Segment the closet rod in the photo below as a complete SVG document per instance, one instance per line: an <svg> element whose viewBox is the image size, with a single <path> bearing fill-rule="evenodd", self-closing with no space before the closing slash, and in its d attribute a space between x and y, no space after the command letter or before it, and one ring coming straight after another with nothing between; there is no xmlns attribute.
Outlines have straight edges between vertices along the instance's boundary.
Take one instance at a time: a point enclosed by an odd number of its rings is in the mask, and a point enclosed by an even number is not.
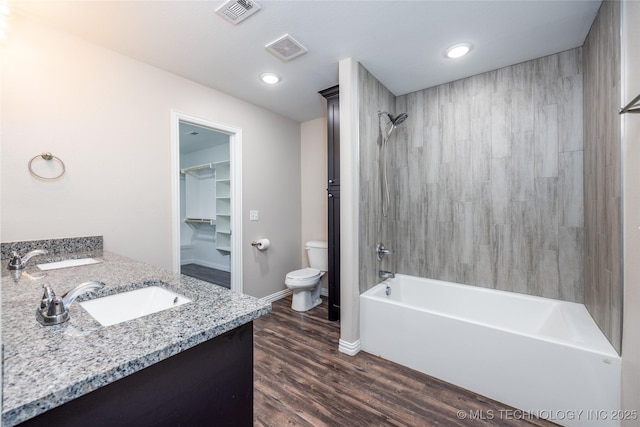
<svg viewBox="0 0 640 427"><path fill-rule="evenodd" d="M639 95L635 97L632 101L623 108L620 109L619 114L631 113L640 114L640 93Z"/></svg>
<svg viewBox="0 0 640 427"><path fill-rule="evenodd" d="M183 169L179 172L182 174L195 171L206 169L213 169L213 165L212 163L208 163L208 164L201 165Z"/></svg>
<svg viewBox="0 0 640 427"><path fill-rule="evenodd" d="M191 218L186 218L184 221L188 223L206 223L212 225L215 223L215 220L211 219L207 219Z"/></svg>

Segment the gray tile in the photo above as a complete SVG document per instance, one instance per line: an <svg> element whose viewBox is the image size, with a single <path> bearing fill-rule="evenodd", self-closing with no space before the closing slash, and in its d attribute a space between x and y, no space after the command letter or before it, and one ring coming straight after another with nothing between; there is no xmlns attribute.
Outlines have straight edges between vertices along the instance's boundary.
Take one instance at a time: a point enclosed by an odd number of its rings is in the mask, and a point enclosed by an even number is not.
<svg viewBox="0 0 640 427"><path fill-rule="evenodd" d="M539 253L540 257L537 266L537 282L540 287L540 295L544 297L559 299L560 297L559 284L559 271L558 252L555 250L544 250Z"/></svg>
<svg viewBox="0 0 640 427"><path fill-rule="evenodd" d="M492 224L508 224L510 221L510 199L512 179L511 178L511 165L510 158L493 158L491 161L491 192L490 192L492 212Z"/></svg>
<svg viewBox="0 0 640 427"><path fill-rule="evenodd" d="M567 301L582 303L584 300L584 290L583 269L574 267L584 265L584 229L581 227L571 227L559 226L559 284L560 298Z"/></svg>
<svg viewBox="0 0 640 427"><path fill-rule="evenodd" d="M535 128L535 169L536 177L558 177L558 109L556 104L548 104L539 106L536 111Z"/></svg>
<svg viewBox="0 0 640 427"><path fill-rule="evenodd" d="M559 224L566 226L583 227L584 223L584 204L583 199L584 195L583 184L583 151L571 151L559 153L559 193L560 211Z"/></svg>
<svg viewBox="0 0 640 427"><path fill-rule="evenodd" d="M498 92L491 95L491 154L492 158L499 158L511 156L511 119L510 114L511 108L510 93Z"/></svg>
<svg viewBox="0 0 640 427"><path fill-rule="evenodd" d="M558 89L558 120L559 126L558 133L559 152L583 150L583 110L575 107L583 104L583 75L577 74L565 77L559 80Z"/></svg>
<svg viewBox="0 0 640 427"><path fill-rule="evenodd" d="M537 235L536 237L539 241L539 248L546 250L558 250L558 182L557 178L537 178L535 182L535 203L534 207L536 215L536 223Z"/></svg>
<svg viewBox="0 0 640 427"><path fill-rule="evenodd" d="M510 200L514 201L521 201L532 200L534 193L534 185L535 171L533 159L534 157L534 133L531 131L514 133L512 164L512 188Z"/></svg>
<svg viewBox="0 0 640 427"><path fill-rule="evenodd" d="M405 273L525 293L571 299L579 296L585 274L582 265L589 236L579 220L589 208L594 219L603 215L586 197L587 189L581 199L581 189L589 179L598 188L592 191L594 199L612 176L604 171L581 175L582 137L581 50L574 50L482 74L396 98L395 105L389 106L390 93L368 73L365 88L374 94L361 99L361 117L366 116L367 125L360 124L361 154L361 187L363 206L373 211L366 215L361 212L359 219L376 223L360 225L366 229L367 246L380 234L399 252L390 265ZM380 195L379 154L368 141L376 139L380 132L372 118L383 107L398 112L406 110L411 117L395 132L396 144L391 145L389 177L392 184L394 201L390 218L382 222L378 210ZM374 270L378 267L368 254L360 258ZM594 154L604 156L604 149L596 146Z"/></svg>

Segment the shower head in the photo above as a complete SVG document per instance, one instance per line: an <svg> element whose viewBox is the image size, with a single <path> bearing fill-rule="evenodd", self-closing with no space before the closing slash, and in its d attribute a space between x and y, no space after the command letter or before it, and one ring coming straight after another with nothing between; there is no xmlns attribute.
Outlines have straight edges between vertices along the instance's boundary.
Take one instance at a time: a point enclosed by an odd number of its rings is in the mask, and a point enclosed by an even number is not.
<svg viewBox="0 0 640 427"><path fill-rule="evenodd" d="M396 127L405 121L408 117L408 113L402 113L395 117L391 114L387 112L382 112L378 111L378 116L386 115L389 119L391 123L391 126L388 131L382 143L384 145L391 135Z"/></svg>
<svg viewBox="0 0 640 427"><path fill-rule="evenodd" d="M394 127L398 126L408 118L408 114L406 113L402 113L395 117L391 114L387 112L379 112L378 114L379 116L383 115L387 115L389 119L393 126Z"/></svg>
<svg viewBox="0 0 640 427"><path fill-rule="evenodd" d="M395 118L391 115L387 113L393 125L394 126L398 126L408 118L408 114L406 112L400 114L396 117Z"/></svg>

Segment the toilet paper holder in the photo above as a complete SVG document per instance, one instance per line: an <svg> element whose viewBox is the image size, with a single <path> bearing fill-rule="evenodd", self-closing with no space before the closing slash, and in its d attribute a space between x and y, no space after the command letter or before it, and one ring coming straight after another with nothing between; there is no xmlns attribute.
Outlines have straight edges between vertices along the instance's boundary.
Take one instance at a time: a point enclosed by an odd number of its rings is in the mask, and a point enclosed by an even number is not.
<svg viewBox="0 0 640 427"><path fill-rule="evenodd" d="M251 245L261 251L268 249L270 245L270 241L267 239L259 239L251 242Z"/></svg>

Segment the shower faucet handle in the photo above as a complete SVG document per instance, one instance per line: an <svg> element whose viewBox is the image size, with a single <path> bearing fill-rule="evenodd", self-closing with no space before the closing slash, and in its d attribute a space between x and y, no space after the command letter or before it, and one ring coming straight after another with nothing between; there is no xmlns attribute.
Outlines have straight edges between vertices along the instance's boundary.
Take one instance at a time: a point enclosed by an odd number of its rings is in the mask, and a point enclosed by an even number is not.
<svg viewBox="0 0 640 427"><path fill-rule="evenodd" d="M394 251L385 247L383 243L379 243L376 247L376 257L378 261L382 261L383 260L385 255L388 255L394 253Z"/></svg>

